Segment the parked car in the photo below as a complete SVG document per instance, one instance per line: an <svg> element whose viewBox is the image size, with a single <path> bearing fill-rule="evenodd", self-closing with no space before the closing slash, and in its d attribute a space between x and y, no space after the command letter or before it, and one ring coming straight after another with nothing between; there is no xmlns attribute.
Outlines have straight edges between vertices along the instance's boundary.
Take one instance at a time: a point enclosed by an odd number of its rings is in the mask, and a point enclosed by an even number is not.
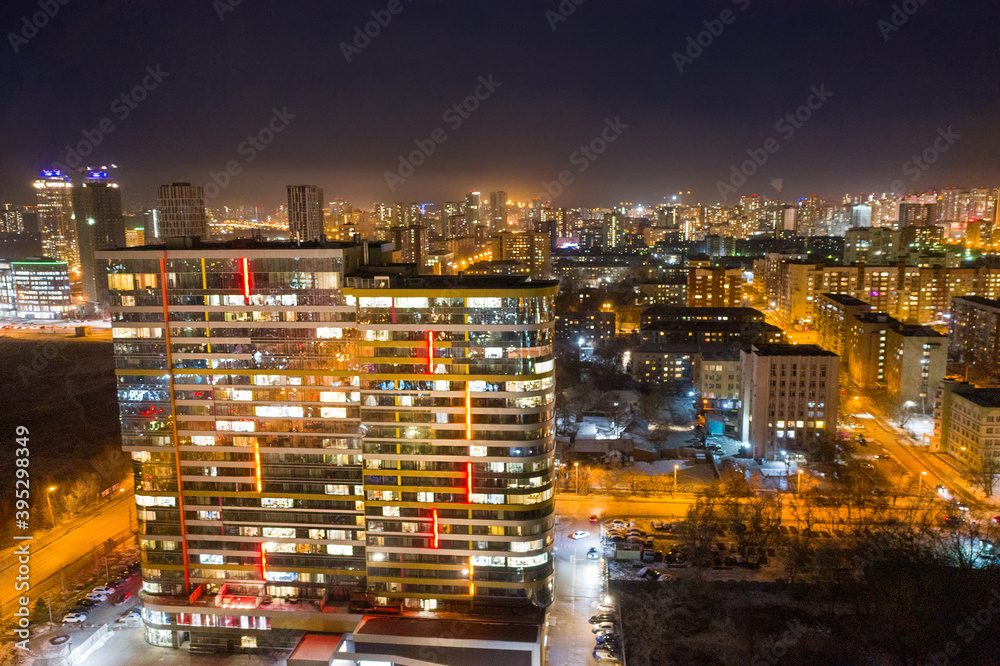
<svg viewBox="0 0 1000 666"><path fill-rule="evenodd" d="M611 650L601 647L599 647L594 649L592 657L596 660L616 660L617 658L615 654Z"/></svg>
<svg viewBox="0 0 1000 666"><path fill-rule="evenodd" d="M91 593L87 594L85 598L90 599L98 603L102 603L108 599L108 595L91 592Z"/></svg>
<svg viewBox="0 0 1000 666"><path fill-rule="evenodd" d="M592 630L595 634L601 631L614 631L615 627L614 623L609 621L594 624Z"/></svg>
<svg viewBox="0 0 1000 666"><path fill-rule="evenodd" d="M70 613L66 615L62 618L62 622L67 623L81 623L85 621L87 617L87 613L78 612L74 613Z"/></svg>
<svg viewBox="0 0 1000 666"><path fill-rule="evenodd" d="M663 525L660 521L654 521L656 520L652 521L651 522L651 528L654 530L659 531L662 529Z"/></svg>
<svg viewBox="0 0 1000 666"><path fill-rule="evenodd" d="M613 622L615 618L611 615L606 613L603 613L592 616L589 621L590 624L598 624L608 622Z"/></svg>
<svg viewBox="0 0 1000 666"><path fill-rule="evenodd" d="M85 607L90 608L99 604L100 600L89 598L91 597L84 597L78 601L78 605L84 606Z"/></svg>

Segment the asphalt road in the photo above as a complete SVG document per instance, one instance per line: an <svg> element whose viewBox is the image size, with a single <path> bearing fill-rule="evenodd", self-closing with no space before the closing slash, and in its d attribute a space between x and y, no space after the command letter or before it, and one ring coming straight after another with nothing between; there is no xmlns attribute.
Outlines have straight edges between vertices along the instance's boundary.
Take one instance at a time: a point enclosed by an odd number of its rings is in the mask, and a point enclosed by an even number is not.
<svg viewBox="0 0 1000 666"><path fill-rule="evenodd" d="M556 527L555 576L555 596L548 615L549 629L548 658L551 666L577 666L609 662L598 662L591 657L596 642L588 620L605 596L604 559L588 560L585 553L592 547L600 547L600 524L591 524L588 519L594 502L557 498L558 523ZM574 541L567 536L578 530L590 531L590 537Z"/></svg>
<svg viewBox="0 0 1000 666"><path fill-rule="evenodd" d="M870 419L857 419L867 427L860 434L884 447L907 472L915 477L923 477L922 485L923 493L936 495L935 488L939 485L943 485L967 503L978 504L978 500L965 490L959 471L944 463L924 447L918 447L910 444L908 438L902 435L889 425L877 410L873 410L869 400L863 398L850 405L856 413L863 409L874 417Z"/></svg>
<svg viewBox="0 0 1000 666"><path fill-rule="evenodd" d="M135 514L134 494L130 486L115 500L104 505L92 514L76 519L34 540L26 541L30 546L30 593L35 599L46 590L60 584L59 572L80 559L89 556L94 549L100 547L109 539L133 529ZM9 547L3 551L0 566L0 607L5 618L15 609L14 599L20 594L14 587L18 566L18 558Z"/></svg>

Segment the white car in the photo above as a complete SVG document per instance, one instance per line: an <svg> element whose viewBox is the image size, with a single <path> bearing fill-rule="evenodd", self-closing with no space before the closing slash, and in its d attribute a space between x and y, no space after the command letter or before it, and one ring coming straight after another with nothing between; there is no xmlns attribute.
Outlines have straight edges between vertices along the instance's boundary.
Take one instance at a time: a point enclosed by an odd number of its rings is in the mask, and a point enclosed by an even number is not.
<svg viewBox="0 0 1000 666"><path fill-rule="evenodd" d="M579 530L571 534L570 537L572 539L577 540L586 538L590 536L590 532Z"/></svg>
<svg viewBox="0 0 1000 666"><path fill-rule="evenodd" d="M88 594L87 593L86 598L99 603L107 600L109 595L95 592L92 592Z"/></svg>
<svg viewBox="0 0 1000 666"><path fill-rule="evenodd" d="M67 623L81 623L85 621L88 616L84 613L69 613L62 618L62 622Z"/></svg>
<svg viewBox="0 0 1000 666"><path fill-rule="evenodd" d="M115 588L108 586L99 586L94 588L91 592L93 594L97 594L110 595L115 592Z"/></svg>
<svg viewBox="0 0 1000 666"><path fill-rule="evenodd" d="M608 649L601 647L597 647L593 652L593 658L596 660L617 660L616 655Z"/></svg>

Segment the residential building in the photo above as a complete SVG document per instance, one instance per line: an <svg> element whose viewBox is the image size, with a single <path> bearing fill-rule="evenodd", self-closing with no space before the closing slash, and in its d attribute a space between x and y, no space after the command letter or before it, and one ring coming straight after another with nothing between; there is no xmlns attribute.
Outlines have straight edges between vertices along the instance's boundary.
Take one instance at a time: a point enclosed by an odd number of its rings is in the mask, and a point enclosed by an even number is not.
<svg viewBox="0 0 1000 666"><path fill-rule="evenodd" d="M496 235L493 241L492 260L497 261L518 261L524 266L526 273L534 279L544 280L548 278L551 272L550 263L550 237L548 233L534 232L513 232L505 231Z"/></svg>
<svg viewBox="0 0 1000 666"><path fill-rule="evenodd" d="M695 389L700 397L703 409L710 410L726 411L739 408L741 396L741 367L740 348L733 346L721 346L717 347L704 347L696 360L695 367Z"/></svg>
<svg viewBox="0 0 1000 666"><path fill-rule="evenodd" d="M36 197L38 221L43 253L48 257L67 263L72 273L79 267L79 251L75 224L73 219L72 184L70 177L57 170L43 170L40 175L33 183Z"/></svg>
<svg viewBox="0 0 1000 666"><path fill-rule="evenodd" d="M688 284L688 307L738 307L742 304L743 296L743 277L741 269L730 269L718 267L693 267L689 269Z"/></svg>
<svg viewBox="0 0 1000 666"><path fill-rule="evenodd" d="M640 304L647 305L685 306L687 302L687 279L682 277L652 281L644 281L639 284L639 295L638 300Z"/></svg>
<svg viewBox="0 0 1000 666"><path fill-rule="evenodd" d="M981 468L985 459L1000 462L1000 388L978 388L972 384L945 379L935 409L934 433L931 443L931 451L946 453L973 469Z"/></svg>
<svg viewBox="0 0 1000 666"><path fill-rule="evenodd" d="M582 311L578 312L570 312L556 318L555 325L556 339L574 344L581 348L594 348L599 344L612 340L616 333L616 316L614 312L594 311Z"/></svg>
<svg viewBox="0 0 1000 666"><path fill-rule="evenodd" d="M356 630L367 614L437 612L489 614L523 620L542 632L541 614L552 595L554 358L552 352L554 282L526 282L522 279L415 278L412 266L385 265L391 245L316 241L293 244L238 240L222 243L173 238L164 246L98 252L109 278L124 449L133 455L143 581L141 596L147 642L176 647L189 638L193 647L293 648L306 631L341 634Z"/></svg>
<svg viewBox="0 0 1000 666"><path fill-rule="evenodd" d="M424 258L428 250L428 235L426 227L419 225L393 227L389 229L389 240L394 244L399 262L416 264L422 270L426 268Z"/></svg>
<svg viewBox="0 0 1000 666"><path fill-rule="evenodd" d="M25 229L22 211L20 207L10 204L4 204L0 205L0 233L13 234L25 233Z"/></svg>
<svg viewBox="0 0 1000 666"><path fill-rule="evenodd" d="M507 228L508 208L508 195L506 191L495 191L490 193L491 229L494 233L503 230Z"/></svg>
<svg viewBox="0 0 1000 666"><path fill-rule="evenodd" d="M660 384L670 387L688 389L693 385L696 361L700 352L700 346L692 343L645 343L638 346L631 354L631 373L634 380L643 384Z"/></svg>
<svg viewBox="0 0 1000 666"><path fill-rule="evenodd" d="M967 367L969 376L990 381L1000 380L1000 301L976 296L966 296L953 299L951 310L950 333L950 352Z"/></svg>
<svg viewBox="0 0 1000 666"><path fill-rule="evenodd" d="M0 318L44 321L57 321L67 318L74 308L71 300L69 268L66 262L55 261L48 258L36 258L21 260L0 260Z"/></svg>
<svg viewBox="0 0 1000 666"><path fill-rule="evenodd" d="M287 194L289 235L291 240L298 241L319 239L324 233L324 211L323 207L324 195L323 189L313 185L287 185Z"/></svg>
<svg viewBox="0 0 1000 666"><path fill-rule="evenodd" d="M846 365L846 349L847 327L852 321L854 316L870 312L872 307L866 302L845 294L822 293L817 296L815 302L816 311L815 326L818 336L818 345L822 348L835 353L842 358L842 371Z"/></svg>
<svg viewBox="0 0 1000 666"><path fill-rule="evenodd" d="M204 188L190 183L175 183L158 186L158 202L154 227L155 237L161 239L178 236L208 239L210 235L204 200ZM147 229L152 228L146 224Z"/></svg>
<svg viewBox="0 0 1000 666"><path fill-rule="evenodd" d="M90 171L81 186L73 189L73 204L80 259L82 288L84 298L91 302L107 304L108 286L103 271L99 272L98 260L94 257L96 251L127 247L126 230L118 184L113 182L107 171Z"/></svg>
<svg viewBox="0 0 1000 666"><path fill-rule="evenodd" d="M793 452L814 451L823 438L835 438L839 393L838 379L839 356L813 345L754 345L741 353L742 440L756 458L779 459L782 451Z"/></svg>

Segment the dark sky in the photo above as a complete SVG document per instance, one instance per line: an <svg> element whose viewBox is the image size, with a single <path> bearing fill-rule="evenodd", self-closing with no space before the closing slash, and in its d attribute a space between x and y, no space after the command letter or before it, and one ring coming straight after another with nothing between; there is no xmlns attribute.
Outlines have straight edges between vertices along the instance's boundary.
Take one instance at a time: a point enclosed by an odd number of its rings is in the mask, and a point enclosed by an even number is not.
<svg viewBox="0 0 1000 666"><path fill-rule="evenodd" d="M278 204L288 183L313 183L364 208L376 200L434 202L459 198L468 190L506 189L515 197L532 197L566 168L574 178L557 199L558 205L611 205L620 201L656 202L681 189L704 201L720 200L717 182L773 136L779 148L739 192L775 195L772 179L783 179L785 200L816 192L834 199L846 192L887 191L895 180L919 191L944 186L998 185L1000 4L992 0L906 0L915 13L885 39L878 22L892 20L889 0L706 1L562 0L576 10L553 30L545 10L559 11L560 0L399 0L402 9L348 64L340 46L389 1L143 0L70 0L14 54L9 33L22 29L22 17L40 11L38 1L9 0L0 14L0 123L0 201L30 203L30 180L39 169L66 160L66 144L76 145L106 117L114 126L85 161L92 166L114 161L128 204L151 204L157 184L174 181L211 182L209 175L234 160L241 170L213 202ZM439 127L448 139L393 192L383 174ZM813 85L834 93L790 139L776 129L775 122L807 101ZM728 9L732 20L681 73L671 56ZM473 93L481 75L502 84L457 128L442 117L449 107ZM239 145L271 122L274 107L296 116L249 164ZM608 117L629 126L592 162L571 161L573 152L599 136ZM926 172L905 163L934 144L939 127L961 135ZM157 65L168 74L122 121L121 94L131 91Z"/></svg>

